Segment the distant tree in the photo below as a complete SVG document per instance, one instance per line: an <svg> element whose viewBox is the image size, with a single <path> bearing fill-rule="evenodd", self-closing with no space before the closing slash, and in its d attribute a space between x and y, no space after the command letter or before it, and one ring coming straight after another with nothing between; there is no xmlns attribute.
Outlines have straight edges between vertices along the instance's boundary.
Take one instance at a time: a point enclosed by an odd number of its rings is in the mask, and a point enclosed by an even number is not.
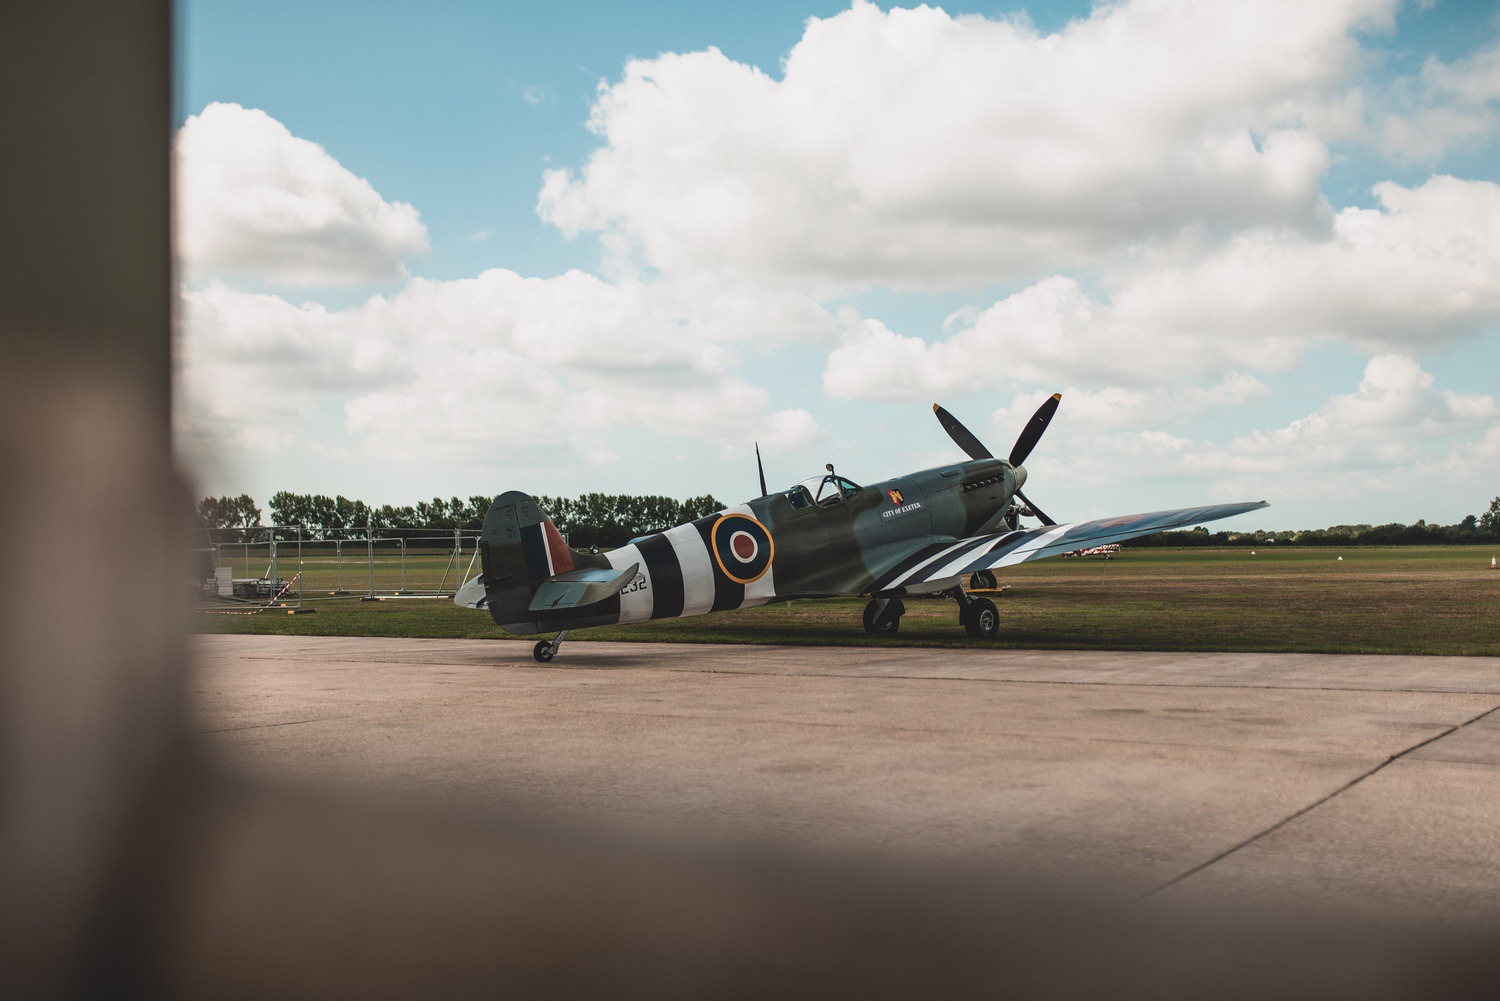
<svg viewBox="0 0 1500 1001"><path fill-rule="evenodd" d="M539 496L534 499L574 548L615 548L625 544L631 539L690 522L722 509L723 504L708 495L680 502L661 495L614 495L599 493L588 493L575 498Z"/></svg>
<svg viewBox="0 0 1500 1001"><path fill-rule="evenodd" d="M335 498L334 504L336 523L332 527L337 533L337 537L344 538L352 532L363 532L369 520L370 513L368 507L363 501L351 500L341 495Z"/></svg>
<svg viewBox="0 0 1500 1001"><path fill-rule="evenodd" d="M482 527L483 520L494 499L490 496L472 496L468 499L463 516L463 527L467 529L478 529Z"/></svg>
<svg viewBox="0 0 1500 1001"><path fill-rule="evenodd" d="M1478 528L1486 534L1500 536L1500 496L1496 496L1487 511L1478 518Z"/></svg>
<svg viewBox="0 0 1500 1001"><path fill-rule="evenodd" d="M677 523L687 523L723 510L727 506L711 495L689 498L682 502L677 518Z"/></svg>
<svg viewBox="0 0 1500 1001"><path fill-rule="evenodd" d="M211 529L243 529L256 527L260 524L261 512L248 495L243 494L236 497L206 497L200 500L197 508L198 518L203 527Z"/></svg>
<svg viewBox="0 0 1500 1001"><path fill-rule="evenodd" d="M390 505L383 505L378 509L371 509L371 526L376 529L398 530L415 528L420 526L415 509L411 506L394 507Z"/></svg>
<svg viewBox="0 0 1500 1001"><path fill-rule="evenodd" d="M312 497L308 495L296 494L286 491L278 491L269 501L272 524L278 528L307 530L310 525L312 510Z"/></svg>

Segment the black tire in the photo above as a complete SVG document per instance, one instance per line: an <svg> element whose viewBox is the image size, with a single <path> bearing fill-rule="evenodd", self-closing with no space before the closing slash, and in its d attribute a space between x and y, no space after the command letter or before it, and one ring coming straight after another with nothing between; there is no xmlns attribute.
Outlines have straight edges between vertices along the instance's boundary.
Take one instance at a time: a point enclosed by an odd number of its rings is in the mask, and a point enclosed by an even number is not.
<svg viewBox="0 0 1500 1001"><path fill-rule="evenodd" d="M546 663L552 661L555 654L550 641L543 640L538 642L535 646L533 652L534 659L540 663Z"/></svg>
<svg viewBox="0 0 1500 1001"><path fill-rule="evenodd" d="M982 570L976 572L971 575L971 589L978 590L994 590L997 586L997 580L993 572L988 570Z"/></svg>
<svg viewBox="0 0 1500 1001"><path fill-rule="evenodd" d="M975 639L992 640L997 638L999 630L999 618L998 609L992 601L984 598L977 598L964 609L961 618L968 636Z"/></svg>
<svg viewBox="0 0 1500 1001"><path fill-rule="evenodd" d="M877 615L879 607L875 600L871 600L865 607L863 619L865 631L873 635L893 636L899 631L900 619L905 611L904 603L897 597L887 602L882 614Z"/></svg>

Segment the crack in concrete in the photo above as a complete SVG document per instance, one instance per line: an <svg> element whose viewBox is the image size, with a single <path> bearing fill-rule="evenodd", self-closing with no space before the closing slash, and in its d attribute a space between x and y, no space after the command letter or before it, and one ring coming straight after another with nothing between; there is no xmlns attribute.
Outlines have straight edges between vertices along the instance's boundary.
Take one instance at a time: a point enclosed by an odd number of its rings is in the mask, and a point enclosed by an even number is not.
<svg viewBox="0 0 1500 1001"><path fill-rule="evenodd" d="M245 725L193 731L193 735L211 734L261 728L267 728L296 725L315 722L351 718L351 714L313 718L309 719Z"/></svg>
<svg viewBox="0 0 1500 1001"><path fill-rule="evenodd" d="M1137 900L1145 900L1207 869L1228 857L1272 834L1328 802L1415 751L1439 741L1476 723L1500 710L1499 704L1469 719L1449 727L1441 732L1408 747L1388 757L1371 768L1325 795L1248 838L1142 894Z"/></svg>

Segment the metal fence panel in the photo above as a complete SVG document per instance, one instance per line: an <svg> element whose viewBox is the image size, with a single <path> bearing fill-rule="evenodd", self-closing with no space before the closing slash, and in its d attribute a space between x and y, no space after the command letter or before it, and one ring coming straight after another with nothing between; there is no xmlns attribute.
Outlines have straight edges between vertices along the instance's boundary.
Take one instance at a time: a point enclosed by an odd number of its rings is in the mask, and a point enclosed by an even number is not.
<svg viewBox="0 0 1500 1001"><path fill-rule="evenodd" d="M476 569L478 531L438 528L344 532L340 538L318 539L295 527L270 526L247 529L205 530L203 536L214 572L228 567L237 599L265 601L286 583L291 583L282 600L295 602L350 597L422 597L451 596ZM204 596L217 597L218 584L204 579Z"/></svg>

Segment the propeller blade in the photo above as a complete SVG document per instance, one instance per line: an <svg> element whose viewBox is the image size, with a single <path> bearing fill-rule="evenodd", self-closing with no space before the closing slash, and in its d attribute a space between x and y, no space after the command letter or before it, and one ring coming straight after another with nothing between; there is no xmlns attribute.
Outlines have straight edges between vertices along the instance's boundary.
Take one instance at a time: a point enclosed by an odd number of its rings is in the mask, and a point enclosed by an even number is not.
<svg viewBox="0 0 1500 1001"><path fill-rule="evenodd" d="M1053 395L1041 405L1024 428L1015 443L1009 457L1009 461L1012 466L1021 466L1032 451L1049 424L1059 405L1061 393Z"/></svg>
<svg viewBox="0 0 1500 1001"><path fill-rule="evenodd" d="M755 445L755 451L759 476L760 488L762 492L761 497L768 496L768 493L764 471L757 442Z"/></svg>
<svg viewBox="0 0 1500 1001"><path fill-rule="evenodd" d="M1013 494L1020 499L1043 524L1047 526L1052 526L1057 523L1048 516L1035 505L1018 489Z"/></svg>
<svg viewBox="0 0 1500 1001"><path fill-rule="evenodd" d="M934 404L933 410L944 429L955 443L973 459L993 458L992 453L963 425L941 406Z"/></svg>

